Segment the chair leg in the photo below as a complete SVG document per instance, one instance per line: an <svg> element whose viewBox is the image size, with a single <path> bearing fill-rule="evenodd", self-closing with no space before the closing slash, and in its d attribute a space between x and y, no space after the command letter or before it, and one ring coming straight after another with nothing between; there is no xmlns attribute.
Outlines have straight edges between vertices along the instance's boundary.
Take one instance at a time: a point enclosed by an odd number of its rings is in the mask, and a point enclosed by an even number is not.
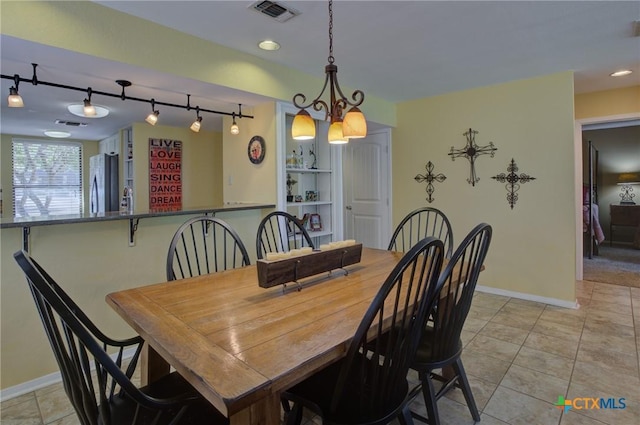
<svg viewBox="0 0 640 425"><path fill-rule="evenodd" d="M285 409L285 421L286 425L299 425L302 423L302 419L303 407L298 403L294 403L292 408L287 411Z"/></svg>
<svg viewBox="0 0 640 425"><path fill-rule="evenodd" d="M398 417L398 418L400 425L414 425L413 418L407 402L407 404L403 407L401 414Z"/></svg>
<svg viewBox="0 0 640 425"><path fill-rule="evenodd" d="M475 422L480 422L480 416L472 392L471 388L469 383L460 357L459 356L452 365L458 377L458 380L460 385L468 407L473 418Z"/></svg>
<svg viewBox="0 0 640 425"><path fill-rule="evenodd" d="M428 416L428 423L431 425L440 425L437 404L436 396L436 392L430 375L430 371L424 371L420 373L420 377L422 384L423 395L426 409Z"/></svg>

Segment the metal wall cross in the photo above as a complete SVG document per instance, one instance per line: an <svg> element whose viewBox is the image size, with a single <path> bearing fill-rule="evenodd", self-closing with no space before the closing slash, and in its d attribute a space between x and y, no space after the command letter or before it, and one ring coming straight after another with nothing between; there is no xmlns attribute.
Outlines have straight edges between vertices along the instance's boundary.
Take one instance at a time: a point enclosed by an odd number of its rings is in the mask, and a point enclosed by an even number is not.
<svg viewBox="0 0 640 425"><path fill-rule="evenodd" d="M507 183L505 186L508 192L506 197L512 210L518 199L518 194L516 193L520 187L520 183L524 183L537 179L535 178L523 173L519 175L517 174L518 168L513 158L507 168L508 174L502 173L492 177L495 180L502 183Z"/></svg>
<svg viewBox="0 0 640 425"><path fill-rule="evenodd" d="M415 180L420 183L426 181L427 183L426 191L428 195L426 199L429 203L433 202L432 194L433 194L435 189L432 183L435 181L439 182L443 182L447 178L441 173L434 175L433 172L434 166L430 160L426 165L427 174L423 175L419 174L415 176Z"/></svg>
<svg viewBox="0 0 640 425"><path fill-rule="evenodd" d="M492 157L494 157L496 149L491 141L487 146L478 146L475 141L475 135L479 133L470 128L467 132L463 133L467 140L466 146L461 149L455 149L452 146L449 154L453 161L459 157L466 157L470 163L470 176L467 180L473 187L480 179L477 177L475 167L475 160L478 156L488 154Z"/></svg>

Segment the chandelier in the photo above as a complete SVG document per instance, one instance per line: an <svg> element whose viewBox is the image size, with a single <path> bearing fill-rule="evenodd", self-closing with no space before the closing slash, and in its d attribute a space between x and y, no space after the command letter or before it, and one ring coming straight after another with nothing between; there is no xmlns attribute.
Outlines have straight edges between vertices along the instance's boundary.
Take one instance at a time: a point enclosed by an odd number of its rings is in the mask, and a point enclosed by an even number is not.
<svg viewBox="0 0 640 425"><path fill-rule="evenodd" d="M358 107L364 101L364 93L360 90L354 91L350 100L345 97L340 88L337 78L337 67L334 63L333 50L333 14L332 7L333 1L329 0L329 49L328 64L325 68L325 82L319 95L311 103L305 104L306 96L301 93L294 95L293 103L299 111L294 118L292 126L292 137L296 140L307 140L314 139L316 130L314 121L306 109L312 106L315 111L325 110L325 120L331 119L328 134L328 142L334 144L340 144L347 143L349 139L366 137L367 133L366 119ZM329 88L330 104L321 99L328 86ZM351 107L343 118L343 113L349 106Z"/></svg>

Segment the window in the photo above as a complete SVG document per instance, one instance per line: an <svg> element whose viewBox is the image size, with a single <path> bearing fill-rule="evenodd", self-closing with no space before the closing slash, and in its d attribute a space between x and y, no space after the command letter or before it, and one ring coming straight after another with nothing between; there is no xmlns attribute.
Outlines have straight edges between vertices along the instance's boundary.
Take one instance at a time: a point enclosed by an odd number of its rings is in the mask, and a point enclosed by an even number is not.
<svg viewBox="0 0 640 425"><path fill-rule="evenodd" d="M13 195L14 217L50 216L82 213L82 144L72 142L57 142L13 139L12 148L13 170Z"/></svg>

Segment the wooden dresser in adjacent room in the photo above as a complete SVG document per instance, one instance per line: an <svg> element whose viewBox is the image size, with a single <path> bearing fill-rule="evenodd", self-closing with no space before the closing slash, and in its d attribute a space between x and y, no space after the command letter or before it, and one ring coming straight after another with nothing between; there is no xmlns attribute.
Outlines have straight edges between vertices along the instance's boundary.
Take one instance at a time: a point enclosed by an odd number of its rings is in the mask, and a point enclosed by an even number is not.
<svg viewBox="0 0 640 425"><path fill-rule="evenodd" d="M610 245L613 241L614 237L614 227L620 226L635 227L635 231L633 241L633 248L640 249L640 205L624 205L610 204Z"/></svg>

